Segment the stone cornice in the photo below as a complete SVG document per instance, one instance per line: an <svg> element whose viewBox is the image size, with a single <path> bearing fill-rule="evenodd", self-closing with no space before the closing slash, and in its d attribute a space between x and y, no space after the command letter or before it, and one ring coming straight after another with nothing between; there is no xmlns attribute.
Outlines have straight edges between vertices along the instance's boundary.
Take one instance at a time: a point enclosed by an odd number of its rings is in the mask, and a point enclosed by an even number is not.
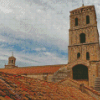
<svg viewBox="0 0 100 100"><path fill-rule="evenodd" d="M92 27L97 27L97 23L95 24L89 25L85 26L87 25L83 26L75 27L73 29L69 29L69 31L73 31L77 30L84 29Z"/></svg>
<svg viewBox="0 0 100 100"><path fill-rule="evenodd" d="M93 42L89 43L82 43L78 44L70 45L67 47L77 46L88 45L95 44L99 44L99 42Z"/></svg>

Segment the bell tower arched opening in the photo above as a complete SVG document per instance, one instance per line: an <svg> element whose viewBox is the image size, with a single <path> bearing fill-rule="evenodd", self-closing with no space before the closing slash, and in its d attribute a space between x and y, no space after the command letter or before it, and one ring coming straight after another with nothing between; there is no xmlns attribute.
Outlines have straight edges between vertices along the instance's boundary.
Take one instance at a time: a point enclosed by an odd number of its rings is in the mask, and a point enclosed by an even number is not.
<svg viewBox="0 0 100 100"><path fill-rule="evenodd" d="M88 68L85 66L81 64L77 65L72 68L73 74L73 79L80 80L88 80Z"/></svg>
<svg viewBox="0 0 100 100"><path fill-rule="evenodd" d="M80 36L80 43L85 43L86 42L86 38L84 37L86 37L84 33L81 33Z"/></svg>
<svg viewBox="0 0 100 100"><path fill-rule="evenodd" d="M88 51L86 54L86 60L90 60L90 56Z"/></svg>
<svg viewBox="0 0 100 100"><path fill-rule="evenodd" d="M80 57L80 53L77 53L77 59L81 58Z"/></svg>
<svg viewBox="0 0 100 100"><path fill-rule="evenodd" d="M86 24L89 24L90 22L90 18L88 14L86 17Z"/></svg>
<svg viewBox="0 0 100 100"><path fill-rule="evenodd" d="M75 26L78 26L78 18L75 18Z"/></svg>

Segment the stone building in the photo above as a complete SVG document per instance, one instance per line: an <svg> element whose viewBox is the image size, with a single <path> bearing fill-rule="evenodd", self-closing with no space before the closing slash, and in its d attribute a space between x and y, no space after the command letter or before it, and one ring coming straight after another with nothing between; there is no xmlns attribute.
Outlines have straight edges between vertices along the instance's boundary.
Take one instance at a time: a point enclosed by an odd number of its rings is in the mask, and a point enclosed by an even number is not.
<svg viewBox="0 0 100 100"><path fill-rule="evenodd" d="M87 80L89 86L94 87L94 83L97 76L98 78L98 70L100 57L99 52L99 35L97 27L96 15L95 8L94 6L83 6L81 7L76 9L70 12L70 25L69 34L69 38L68 55L69 53L68 59L69 59L67 67L70 71L70 77L77 80Z"/></svg>
<svg viewBox="0 0 100 100"><path fill-rule="evenodd" d="M5 65L5 68L0 69L0 72L8 73L9 74L13 74L21 76L29 77L37 79L44 80L50 82L52 81L52 77L55 72L56 72L62 67L66 66L66 64L56 65L52 65L38 66L33 66L21 67L17 67L13 65L7 64L9 65Z"/></svg>
<svg viewBox="0 0 100 100"><path fill-rule="evenodd" d="M97 67L100 58L99 55L99 36L97 26L96 15L95 11L95 7L93 6L83 6L70 12L70 25L69 34L69 38L68 55L69 53L68 60L69 58L68 67L66 67L70 70L70 74L73 79L75 79L79 80L79 79L83 80L87 80L89 85L90 86L94 86L94 82L96 77L98 76Z"/></svg>
<svg viewBox="0 0 100 100"><path fill-rule="evenodd" d="M5 68L17 68L17 66L15 66L16 59L12 54L12 56L8 58L8 65L5 65Z"/></svg>
<svg viewBox="0 0 100 100"><path fill-rule="evenodd" d="M0 72L2 72L11 74L15 74L21 76L29 77L37 79L44 80L50 82L52 82L52 78L54 73L58 71L56 70L58 70L62 67L66 66L67 64L52 65L37 66L31 66L23 67L19 67L15 65L16 59L13 55L12 53L12 56L8 58L8 65L5 65L5 68L0 69Z"/></svg>
<svg viewBox="0 0 100 100"><path fill-rule="evenodd" d="M95 8L92 4L91 6L83 6L79 8L75 9L70 12L70 21L69 38L68 55L68 64L65 66L66 70L66 75L63 75L63 68L62 71L62 77L60 76L61 79L66 78L65 76L69 77L78 81L83 81L84 84L85 82L88 86L95 87L95 80L100 76L99 69L100 71L99 65L100 67L100 58L99 35L97 27L96 15ZM61 69L54 75L53 80L54 81L59 81L59 72L61 75Z"/></svg>

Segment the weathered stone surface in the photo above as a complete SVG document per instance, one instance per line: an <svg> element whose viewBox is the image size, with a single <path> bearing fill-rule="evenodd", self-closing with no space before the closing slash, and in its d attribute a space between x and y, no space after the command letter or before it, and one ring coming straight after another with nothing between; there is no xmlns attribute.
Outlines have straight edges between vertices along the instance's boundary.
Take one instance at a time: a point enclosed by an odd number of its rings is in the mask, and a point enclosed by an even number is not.
<svg viewBox="0 0 100 100"><path fill-rule="evenodd" d="M65 68L61 68L55 73L54 74L52 80L53 82L57 82L63 79L68 77L68 72L67 68L63 67Z"/></svg>
<svg viewBox="0 0 100 100"><path fill-rule="evenodd" d="M99 36L97 26L96 15L95 11L95 7L93 6L83 6L81 7L71 11L70 14L70 25L69 34L69 38L68 55L69 53L68 60L68 64L66 68L70 70L70 77L73 78L73 67L74 67L80 64L80 68L81 67L82 67L81 65L83 65L87 67L88 69L88 78L89 86L94 87L95 81L96 77L98 77L99 73L98 74L99 70L98 66L100 65L99 62L100 58L99 41ZM88 20L87 18L88 15ZM78 71L77 73L79 73Z"/></svg>

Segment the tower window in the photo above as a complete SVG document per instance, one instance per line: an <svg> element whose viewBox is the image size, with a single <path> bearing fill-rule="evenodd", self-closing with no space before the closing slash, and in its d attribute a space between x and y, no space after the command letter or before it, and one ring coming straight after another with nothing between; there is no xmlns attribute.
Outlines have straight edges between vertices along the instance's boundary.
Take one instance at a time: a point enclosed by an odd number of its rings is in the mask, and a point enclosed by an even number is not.
<svg viewBox="0 0 100 100"><path fill-rule="evenodd" d="M77 59L80 58L80 53L77 53Z"/></svg>
<svg viewBox="0 0 100 100"><path fill-rule="evenodd" d="M86 34L82 33L80 35L80 43L85 43L85 35Z"/></svg>
<svg viewBox="0 0 100 100"><path fill-rule="evenodd" d="M13 59L12 62L13 64Z"/></svg>
<svg viewBox="0 0 100 100"><path fill-rule="evenodd" d="M86 60L90 60L89 52L87 52L86 55Z"/></svg>
<svg viewBox="0 0 100 100"><path fill-rule="evenodd" d="M86 24L89 24L90 23L90 19L88 15L86 17Z"/></svg>
<svg viewBox="0 0 100 100"><path fill-rule="evenodd" d="M78 26L78 18L75 18L75 26Z"/></svg>

